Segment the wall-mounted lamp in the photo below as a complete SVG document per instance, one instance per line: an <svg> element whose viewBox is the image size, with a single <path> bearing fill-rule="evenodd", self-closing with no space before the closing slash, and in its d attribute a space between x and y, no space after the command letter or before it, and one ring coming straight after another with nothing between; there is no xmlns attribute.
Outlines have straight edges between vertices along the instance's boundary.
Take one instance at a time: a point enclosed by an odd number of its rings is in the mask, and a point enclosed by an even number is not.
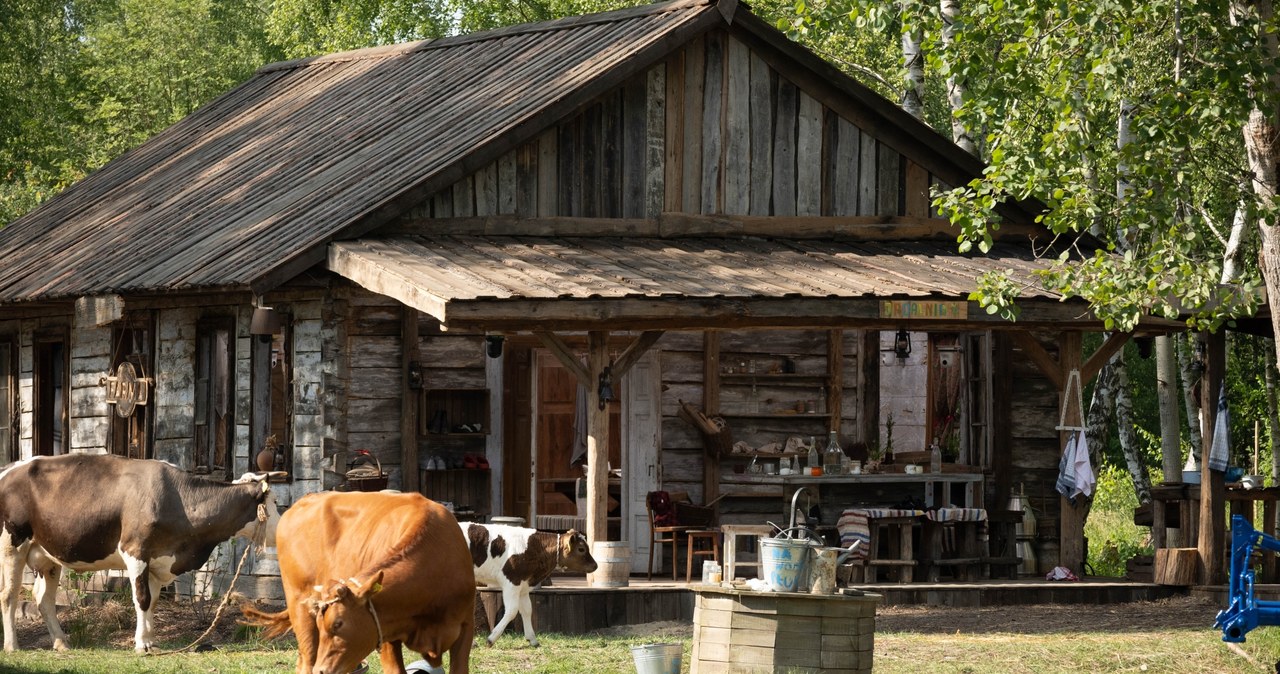
<svg viewBox="0 0 1280 674"><path fill-rule="evenodd" d="M497 358L501 356L503 351L504 339L503 335L488 335L485 337L486 345L486 353L489 358Z"/></svg>
<svg viewBox="0 0 1280 674"><path fill-rule="evenodd" d="M1144 359L1148 359L1151 358L1154 341L1154 337L1148 336L1141 336L1133 338L1139 356Z"/></svg>
<svg viewBox="0 0 1280 674"><path fill-rule="evenodd" d="M902 328L897 333L894 340L894 352L900 361L905 361L911 353L912 348L910 335L906 329Z"/></svg>
<svg viewBox="0 0 1280 674"><path fill-rule="evenodd" d="M612 386L612 378L610 366L605 366L599 377L598 390L599 409L604 410L609 402L615 400L615 395Z"/></svg>
<svg viewBox="0 0 1280 674"><path fill-rule="evenodd" d="M272 307L262 306L259 299L255 299L253 313L251 319L249 331L251 335L266 336L282 333L282 322L280 316Z"/></svg>

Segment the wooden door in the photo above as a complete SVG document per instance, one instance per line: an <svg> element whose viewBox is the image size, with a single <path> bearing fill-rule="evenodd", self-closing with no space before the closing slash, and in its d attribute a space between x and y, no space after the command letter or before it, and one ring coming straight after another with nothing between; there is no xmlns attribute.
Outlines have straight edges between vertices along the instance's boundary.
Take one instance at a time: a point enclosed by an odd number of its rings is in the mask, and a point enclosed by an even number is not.
<svg viewBox="0 0 1280 674"><path fill-rule="evenodd" d="M493 514L531 518L531 481L530 477L533 418L533 393L532 347L515 343L508 343L503 360L503 392L502 401L503 411L502 490L503 495L502 512Z"/></svg>
<svg viewBox="0 0 1280 674"><path fill-rule="evenodd" d="M535 375L534 383L535 411L533 422L533 495L534 515L578 515L574 487L576 479L585 475L583 467L586 456L575 456L575 447L586 441L579 441L575 423L582 426L581 433L585 434L586 410L578 405L579 388L575 377L548 351L538 349L534 351ZM621 402L615 399L610 405L610 435L608 441L609 465L615 469L622 468L620 418ZM609 518L618 518L621 513L621 497L612 487L609 502ZM618 530L615 523L611 530Z"/></svg>
<svg viewBox="0 0 1280 674"><path fill-rule="evenodd" d="M651 350L639 360L623 378L623 407L626 412L622 417L623 451L625 458L622 486L623 522L622 538L631 542L631 572L636 573L647 572L650 539L648 518L645 500L648 493L658 488L660 481L661 411L660 370L657 353Z"/></svg>

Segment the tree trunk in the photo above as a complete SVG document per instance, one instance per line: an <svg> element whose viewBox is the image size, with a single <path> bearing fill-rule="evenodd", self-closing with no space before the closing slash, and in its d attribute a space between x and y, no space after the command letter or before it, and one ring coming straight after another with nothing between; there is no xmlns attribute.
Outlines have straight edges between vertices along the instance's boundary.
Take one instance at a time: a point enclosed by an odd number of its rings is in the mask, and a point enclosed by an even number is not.
<svg viewBox="0 0 1280 674"><path fill-rule="evenodd" d="M1250 184L1258 201L1265 204L1272 203L1277 194L1277 164L1280 159L1280 71L1274 68L1268 79L1254 84L1255 95L1270 105L1266 110L1255 107L1243 128L1243 133L1250 174ZM1261 219L1258 223L1260 232L1259 265L1266 287L1274 334L1280 336L1280 228L1280 223ZM1275 20L1274 6L1270 0L1233 0L1230 9L1231 23L1236 24L1244 20L1256 21L1264 26L1272 26ZM1262 33L1261 57L1273 61L1280 53L1276 32L1265 29ZM1280 338L1274 341L1275 348L1280 349Z"/></svg>
<svg viewBox="0 0 1280 674"><path fill-rule="evenodd" d="M1202 436L1199 418L1199 410L1197 388L1199 384L1199 377L1191 371L1192 356L1190 342L1193 336L1185 333L1173 336L1178 364L1178 368L1181 375L1182 395L1187 426L1190 450L1190 456L1197 467L1199 465Z"/></svg>
<svg viewBox="0 0 1280 674"><path fill-rule="evenodd" d="M918 119L924 120L923 98L924 94L924 58L921 45L922 41L916 18L919 13L916 6L919 0L901 0L901 15L904 28L902 34L903 65L906 70L907 85L903 95L902 109Z"/></svg>
<svg viewBox="0 0 1280 674"><path fill-rule="evenodd" d="M1165 482L1177 482L1181 480L1182 463L1180 441L1180 422L1177 407L1177 389L1174 348L1169 337L1163 335L1155 337L1156 376L1161 438L1162 474Z"/></svg>
<svg viewBox="0 0 1280 674"><path fill-rule="evenodd" d="M1114 370L1115 384L1113 388L1115 399L1115 417L1119 441L1139 504L1143 504L1151 502L1151 485L1149 475L1142 457L1133 416L1133 404L1130 389L1127 365L1123 349L1112 358L1111 365Z"/></svg>
<svg viewBox="0 0 1280 674"><path fill-rule="evenodd" d="M966 98L965 86L949 68L946 82L947 99L951 113L951 122L953 142L962 149L976 157L980 156L976 142L963 121L958 114ZM942 23L941 40L944 48L943 54L952 43L955 31L954 23L959 10L960 0L940 0L940 12Z"/></svg>

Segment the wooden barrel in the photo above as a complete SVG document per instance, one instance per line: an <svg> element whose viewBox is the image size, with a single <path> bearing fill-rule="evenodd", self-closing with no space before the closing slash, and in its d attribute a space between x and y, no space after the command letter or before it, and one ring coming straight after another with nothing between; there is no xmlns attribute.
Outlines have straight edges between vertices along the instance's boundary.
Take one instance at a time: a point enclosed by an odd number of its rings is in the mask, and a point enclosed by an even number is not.
<svg viewBox="0 0 1280 674"><path fill-rule="evenodd" d="M592 554L598 566L596 571L590 575L591 587L627 587L630 573L631 559L630 543L623 541L598 541L592 544Z"/></svg>

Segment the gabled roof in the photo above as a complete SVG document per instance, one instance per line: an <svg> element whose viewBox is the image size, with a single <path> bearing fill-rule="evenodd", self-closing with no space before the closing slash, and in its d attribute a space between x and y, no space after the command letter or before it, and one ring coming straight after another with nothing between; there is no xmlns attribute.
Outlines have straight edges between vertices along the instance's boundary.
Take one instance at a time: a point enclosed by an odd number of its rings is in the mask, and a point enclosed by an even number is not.
<svg viewBox="0 0 1280 674"><path fill-rule="evenodd" d="M0 230L0 304L108 294L184 292L207 289L267 291L326 259L328 243L360 237L545 130L582 106L717 26L733 25L865 109L877 128L892 129L904 151L953 185L980 172L982 164L924 125L728 0L679 0L673 2L454 37L343 53L265 66L245 82Z"/></svg>
<svg viewBox="0 0 1280 674"><path fill-rule="evenodd" d="M101 294L259 286L264 275L284 267L296 274L324 259L326 242L405 195L424 195L482 165L485 147L522 128L546 125L692 37L725 20L712 2L688 0L450 38L350 52L266 66L244 83L99 170L0 231L0 303Z"/></svg>

